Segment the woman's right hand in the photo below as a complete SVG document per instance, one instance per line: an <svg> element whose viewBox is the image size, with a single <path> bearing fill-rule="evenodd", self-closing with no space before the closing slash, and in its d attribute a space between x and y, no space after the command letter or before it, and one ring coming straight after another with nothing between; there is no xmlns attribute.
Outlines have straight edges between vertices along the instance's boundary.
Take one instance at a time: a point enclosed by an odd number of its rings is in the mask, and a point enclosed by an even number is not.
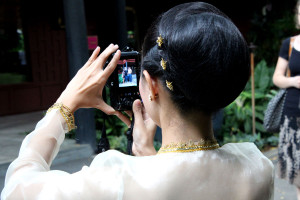
<svg viewBox="0 0 300 200"><path fill-rule="evenodd" d="M140 100L135 100L133 104L133 111L135 119L134 127L133 132L133 142L132 151L135 156L147 156L154 155L157 153L154 147L154 143L153 143L156 130L157 127L153 120L152 120L146 112L145 109Z"/></svg>
<svg viewBox="0 0 300 200"><path fill-rule="evenodd" d="M75 112L79 108L96 108L104 112L109 115L115 115L119 118L126 124L130 127L130 120L124 115L120 112L114 109L103 100L102 93L108 78L112 74L116 67L121 55L118 45L110 44L99 56L100 50L99 46L96 48L91 56L84 66L80 69L70 82L57 101L57 103L62 103L66 106L70 108L71 112ZM107 66L104 68L106 62L110 55L115 52L115 54Z"/></svg>

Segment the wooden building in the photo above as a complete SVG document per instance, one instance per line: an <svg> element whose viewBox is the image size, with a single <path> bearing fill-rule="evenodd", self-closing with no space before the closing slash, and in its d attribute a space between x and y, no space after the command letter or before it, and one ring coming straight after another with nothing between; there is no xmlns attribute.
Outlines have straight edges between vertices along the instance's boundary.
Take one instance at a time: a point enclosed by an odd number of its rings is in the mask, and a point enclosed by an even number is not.
<svg viewBox="0 0 300 200"><path fill-rule="evenodd" d="M43 1L31 0L0 0L0 7L0 116L46 109L53 104L70 79L70 69L68 57L68 49L66 33L65 11L69 8L62 0ZM152 21L162 12L175 5L187 1L174 0L162 1L154 0L150 1L126 0L113 0L109 1L91 0L79 0L84 2L84 6L86 25L86 32L87 36L96 36L98 40L98 44L103 48L112 43L117 43L122 47L128 44L139 50L144 36ZM230 10L231 6L223 2L213 1L209 2L224 10L233 20L238 25L242 32L246 32L249 27L250 9L244 10ZM76 20L69 23L76 23Z"/></svg>

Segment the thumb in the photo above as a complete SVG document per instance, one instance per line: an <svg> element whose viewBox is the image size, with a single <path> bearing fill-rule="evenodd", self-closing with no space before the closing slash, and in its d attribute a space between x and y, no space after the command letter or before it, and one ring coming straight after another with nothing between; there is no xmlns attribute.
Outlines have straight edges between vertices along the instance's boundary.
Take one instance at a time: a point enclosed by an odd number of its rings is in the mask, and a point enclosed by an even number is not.
<svg viewBox="0 0 300 200"><path fill-rule="evenodd" d="M135 123L139 125L143 124L143 119L142 108L142 104L140 100L135 100L133 104L133 111L135 119Z"/></svg>

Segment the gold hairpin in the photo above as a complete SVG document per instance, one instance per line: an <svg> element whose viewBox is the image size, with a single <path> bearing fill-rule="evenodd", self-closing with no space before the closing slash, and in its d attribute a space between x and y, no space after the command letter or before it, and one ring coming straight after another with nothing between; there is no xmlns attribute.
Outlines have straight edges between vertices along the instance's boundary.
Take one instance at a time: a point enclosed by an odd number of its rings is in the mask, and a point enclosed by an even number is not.
<svg viewBox="0 0 300 200"><path fill-rule="evenodd" d="M173 91L173 87L172 82L170 82L166 80L166 86L172 91Z"/></svg>
<svg viewBox="0 0 300 200"><path fill-rule="evenodd" d="M166 67L167 61L165 61L162 57L160 64L164 71L165 69L166 71Z"/></svg>
<svg viewBox="0 0 300 200"><path fill-rule="evenodd" d="M158 37L157 36L157 41L156 41L159 47L161 47L163 43L163 39L161 35Z"/></svg>

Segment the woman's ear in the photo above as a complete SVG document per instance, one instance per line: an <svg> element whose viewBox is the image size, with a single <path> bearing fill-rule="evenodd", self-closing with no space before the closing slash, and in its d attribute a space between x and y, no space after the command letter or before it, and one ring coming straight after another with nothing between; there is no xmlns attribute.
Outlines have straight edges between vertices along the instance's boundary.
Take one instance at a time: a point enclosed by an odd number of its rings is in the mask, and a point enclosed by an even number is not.
<svg viewBox="0 0 300 200"><path fill-rule="evenodd" d="M149 73L147 73L149 72L145 70L144 69L143 74L147 83L147 85L149 89L150 95L153 97L151 98L156 98L158 94L158 79L155 77L151 77Z"/></svg>

